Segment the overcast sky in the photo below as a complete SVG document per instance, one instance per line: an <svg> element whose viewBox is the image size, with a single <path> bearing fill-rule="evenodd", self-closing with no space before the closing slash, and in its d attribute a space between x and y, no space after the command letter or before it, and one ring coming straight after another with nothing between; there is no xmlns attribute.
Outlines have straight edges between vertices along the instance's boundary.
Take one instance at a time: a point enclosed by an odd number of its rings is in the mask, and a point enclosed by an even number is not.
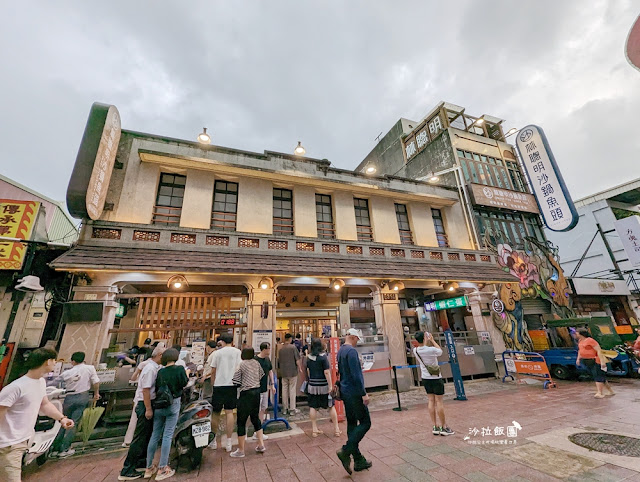
<svg viewBox="0 0 640 482"><path fill-rule="evenodd" d="M0 173L58 200L63 200L90 106L95 100L116 105L121 113L123 128L192 140L207 125L215 144L252 151L272 150L290 153L300 139L311 157L326 158L339 168L353 169L375 145L375 138L402 117L419 120L441 100L464 106L471 115L489 114L506 120L505 129L535 123L543 127L574 199L640 177L640 73L627 64L623 51L628 30L640 11L640 4L629 0L573 1L370 1L174 1L4 2L0 19Z"/></svg>

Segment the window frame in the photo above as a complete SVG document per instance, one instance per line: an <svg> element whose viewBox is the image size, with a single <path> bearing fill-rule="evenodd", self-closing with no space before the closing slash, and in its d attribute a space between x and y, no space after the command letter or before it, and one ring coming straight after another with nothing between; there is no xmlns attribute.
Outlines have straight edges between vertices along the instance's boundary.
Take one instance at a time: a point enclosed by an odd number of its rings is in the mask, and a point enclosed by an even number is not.
<svg viewBox="0 0 640 482"><path fill-rule="evenodd" d="M174 173L161 172L159 178L152 218L152 224L169 226L174 225L179 225L186 187L187 176ZM182 195L174 194L174 190L182 190ZM163 189L171 189L169 194L162 193ZM165 177L173 177L172 182L168 182ZM168 202L161 202L161 198L168 198ZM174 182L178 179L183 180L184 183ZM174 200L179 200L179 203L174 203Z"/></svg>
<svg viewBox="0 0 640 482"><path fill-rule="evenodd" d="M438 243L438 247L448 248L450 247L446 230L444 222L444 218L441 209L431 208L431 212L435 230L436 234L436 238ZM441 232L439 231L439 227L441 228Z"/></svg>
<svg viewBox="0 0 640 482"><path fill-rule="evenodd" d="M274 187L272 196L273 210L273 234L294 236L294 225L293 202L293 191L289 189ZM291 214L290 217L283 216L282 213L290 210ZM288 198L284 195L285 192L290 194ZM283 205L288 202L288 208ZM278 209L280 216L276 216ZM280 207L275 205L280 202ZM279 191L278 195L275 191Z"/></svg>
<svg viewBox="0 0 640 482"><path fill-rule="evenodd" d="M373 241L373 234L368 199L364 198L358 198L354 197L354 209L356 222L357 236L357 241ZM366 216L361 215L364 212Z"/></svg>
<svg viewBox="0 0 640 482"><path fill-rule="evenodd" d="M315 193L316 209L316 222L318 238L325 239L335 239L335 228L333 212L333 202L332 195L329 194Z"/></svg>
<svg viewBox="0 0 640 482"><path fill-rule="evenodd" d="M414 245L413 236L410 222L409 217L408 209L406 204L398 203L394 203L397 223L400 237L400 241L402 245ZM406 220L401 218L402 216L406 216ZM402 226L406 225L406 227Z"/></svg>
<svg viewBox="0 0 640 482"><path fill-rule="evenodd" d="M224 231L236 231L237 221L237 212L239 188L239 183L221 179L214 182L214 192L210 228ZM235 196L235 202L231 202L227 201L227 196ZM224 207L224 210L215 209L216 205L222 203ZM225 200L216 200L217 195L223 195ZM226 184L224 189L217 187L222 184ZM227 209L227 206L233 206L233 210ZM229 186L235 186L235 189L229 189Z"/></svg>

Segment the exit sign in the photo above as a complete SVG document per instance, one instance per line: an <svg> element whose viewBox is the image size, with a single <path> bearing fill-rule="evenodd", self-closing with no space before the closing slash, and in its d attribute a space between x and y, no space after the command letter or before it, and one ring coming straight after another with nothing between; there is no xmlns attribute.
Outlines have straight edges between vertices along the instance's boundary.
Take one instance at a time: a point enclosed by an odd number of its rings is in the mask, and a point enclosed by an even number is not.
<svg viewBox="0 0 640 482"><path fill-rule="evenodd" d="M434 302L425 303L425 311L435 311L455 308L468 306L467 296L462 296L448 299L440 300L432 301Z"/></svg>

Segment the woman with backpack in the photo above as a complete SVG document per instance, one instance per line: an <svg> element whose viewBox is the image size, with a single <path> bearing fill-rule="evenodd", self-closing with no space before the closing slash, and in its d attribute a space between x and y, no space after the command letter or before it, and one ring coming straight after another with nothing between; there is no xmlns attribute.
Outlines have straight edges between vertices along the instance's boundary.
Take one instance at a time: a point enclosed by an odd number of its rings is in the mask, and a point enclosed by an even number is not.
<svg viewBox="0 0 640 482"><path fill-rule="evenodd" d="M444 382L441 375L438 363L438 357L442 355L443 351L431 334L419 331L415 333L415 338L418 343L417 347L413 349L414 355L420 365L422 382L428 397L428 409L433 425L432 434L446 436L455 434L446 424L443 401L444 389ZM437 421L436 414L440 421L440 425L437 425Z"/></svg>
<svg viewBox="0 0 640 482"><path fill-rule="evenodd" d="M175 364L179 357L179 353L176 349L172 348L165 351L162 356L161 363L163 367L158 373L156 380L156 396L152 403L154 409L153 416L153 430L147 451L147 467L143 478L150 478L157 471L155 480L160 481L172 476L176 473L168 464L172 440L180 411L182 391L189 381L184 367ZM158 467L154 466L153 461L158 444L162 438L160 461Z"/></svg>

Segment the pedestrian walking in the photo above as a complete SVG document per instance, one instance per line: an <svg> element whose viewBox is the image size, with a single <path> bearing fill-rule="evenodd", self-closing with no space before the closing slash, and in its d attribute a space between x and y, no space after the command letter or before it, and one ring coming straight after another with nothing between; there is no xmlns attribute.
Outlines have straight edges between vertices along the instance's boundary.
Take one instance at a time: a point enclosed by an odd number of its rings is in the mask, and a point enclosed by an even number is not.
<svg viewBox="0 0 640 482"><path fill-rule="evenodd" d="M341 449L337 451L337 455L346 471L351 475L351 456L354 462L353 470L360 471L370 468L373 464L363 456L359 449L359 444L371 427L371 421L368 408L369 398L364 386L364 380L359 356L355 347L359 341L363 341L362 334L357 330L350 327L345 337L345 342L338 352L338 364L341 396L344 403L347 421L347 442Z"/></svg>
<svg viewBox="0 0 640 482"><path fill-rule="evenodd" d="M179 358L179 351L173 348L167 350L162 354L161 363L164 368L159 371L156 380L156 394L161 390L169 391L171 402L167 407L155 409L153 415L153 429L147 450L147 462L144 478L150 478L157 472L155 480L159 481L173 476L176 472L168 465L171 445L180 410L182 391L189 381L184 367L176 363ZM162 440L160 460L158 466L152 464L159 441Z"/></svg>
<svg viewBox="0 0 640 482"><path fill-rule="evenodd" d="M137 420L132 441L119 476L118 481L133 480L140 478L146 470L146 457L148 445L153 431L153 412L152 401L156 396L155 384L161 361L165 348L159 346L153 350L150 361L146 364L140 375L134 398L135 409Z"/></svg>
<svg viewBox="0 0 640 482"><path fill-rule="evenodd" d="M606 359L602 352L600 345L590 335L589 331L585 328L580 328L574 332L574 337L578 343L578 354L576 364L578 367L582 363L590 372L595 382L597 391L593 398L602 398L615 395L606 378L606 373L607 368ZM607 390L606 394L603 393L603 389Z"/></svg>
<svg viewBox="0 0 640 482"><path fill-rule="evenodd" d="M234 416L233 411L237 406L237 388L233 383L233 377L241 361L241 351L231 345L233 339L231 335L226 334L218 337L218 343L221 347L212 353L210 365L211 369L211 378L213 381L212 402L212 429L214 433L214 440L207 446L211 449L217 449L217 432L219 429L221 412L224 408L226 416L226 451L231 453L232 447L231 439L233 434L234 422Z"/></svg>
<svg viewBox="0 0 640 482"><path fill-rule="evenodd" d="M278 365L282 378L282 391L283 413L298 413L296 406L296 402L298 375L300 371L300 353L298 348L292 342L292 335L288 332L285 336L285 343L279 351Z"/></svg>
<svg viewBox="0 0 640 482"><path fill-rule="evenodd" d="M238 389L239 394L237 410L237 422L238 448L229 455L235 458L241 458L245 456L246 427L247 420L251 419L258 442L255 450L259 453L265 452L262 424L259 416L260 406L260 381L266 376L260 364L255 358L255 352L253 348L249 347L242 350L241 357L242 361L235 373L233 377L233 383Z"/></svg>
<svg viewBox="0 0 640 482"><path fill-rule="evenodd" d="M295 335L295 339L293 342L293 343L300 353L302 351L303 346L301 334L299 333Z"/></svg>
<svg viewBox="0 0 640 482"><path fill-rule="evenodd" d="M71 357L72 368L63 372L61 376L65 383L67 393L63 403L63 413L74 422L74 426L66 430L63 429L59 431L53 444L52 457L59 457L63 458L74 454L75 450L70 448L76 432L76 427L82 417L84 410L88 407L92 400L97 400L100 398L99 393L99 379L95 367L85 363L85 352L74 352Z"/></svg>
<svg viewBox="0 0 640 482"><path fill-rule="evenodd" d="M334 435L338 438L342 433L339 428L337 413L334 404L329 395L333 387L331 376L329 360L323 352L323 345L321 339L312 339L309 353L305 358L304 364L307 380L307 399L310 410L310 414L312 425L312 437L316 437L324 432L318 429L317 422L317 409L329 409L330 417L333 424Z"/></svg>
<svg viewBox="0 0 640 482"><path fill-rule="evenodd" d="M260 414L259 412L260 421L263 422L265 418L270 396L275 393L274 375L270 358L271 350L271 345L267 342L263 342L260 346L261 351L256 357L256 359L260 364L266 376L261 378L260 385ZM257 433L254 432L253 439L257 441ZM264 440L268 439L268 436L264 433L263 438Z"/></svg>
<svg viewBox="0 0 640 482"><path fill-rule="evenodd" d="M22 458L28 447L28 441L33 434L39 412L58 421L65 430L74 427L74 422L58 410L48 399L46 395L46 383L43 377L54 369L57 354L54 350L46 348L40 348L31 352L25 363L28 373L12 382L0 391L0 480L4 482L21 482L21 474Z"/></svg>
<svg viewBox="0 0 640 482"><path fill-rule="evenodd" d="M444 384L438 362L438 357L442 355L443 351L433 337L431 333L419 331L415 333L415 338L419 345L413 349L414 355L419 362L422 382L428 397L428 409L433 426L432 433L436 435L449 436L455 433L446 425L443 397L445 391ZM437 419L440 419L440 425L437 424Z"/></svg>

